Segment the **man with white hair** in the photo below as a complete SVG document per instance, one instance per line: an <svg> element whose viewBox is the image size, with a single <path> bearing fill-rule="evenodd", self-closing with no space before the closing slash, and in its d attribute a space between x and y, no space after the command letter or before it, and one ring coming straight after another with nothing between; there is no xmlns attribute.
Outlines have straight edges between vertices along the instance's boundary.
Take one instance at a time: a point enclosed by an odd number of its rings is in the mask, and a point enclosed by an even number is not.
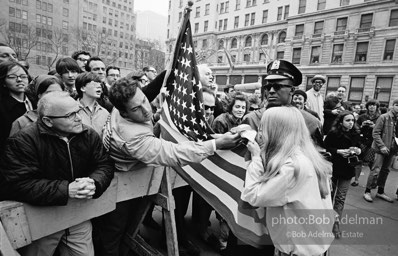
<svg viewBox="0 0 398 256"><path fill-rule="evenodd" d="M202 86L211 90L214 94L216 98L214 113L214 118L215 118L219 115L224 112L222 104L216 95L218 88L217 84L215 84L212 70L209 68L207 64L200 64L198 65L197 65L199 73L199 78Z"/></svg>
<svg viewBox="0 0 398 256"><path fill-rule="evenodd" d="M79 104L65 92L50 92L41 98L38 105L39 118L37 122L8 139L3 156L0 163L0 200L14 200L40 206L65 206L71 198L84 201L100 197L110 184L114 174L114 166L112 161L106 153L99 135L96 131L82 124L82 120L79 114ZM61 256L71 255L78 256L85 255L94 256L92 237L92 226L89 220L37 240L19 250L22 255L52 255L57 247L59 247Z"/></svg>

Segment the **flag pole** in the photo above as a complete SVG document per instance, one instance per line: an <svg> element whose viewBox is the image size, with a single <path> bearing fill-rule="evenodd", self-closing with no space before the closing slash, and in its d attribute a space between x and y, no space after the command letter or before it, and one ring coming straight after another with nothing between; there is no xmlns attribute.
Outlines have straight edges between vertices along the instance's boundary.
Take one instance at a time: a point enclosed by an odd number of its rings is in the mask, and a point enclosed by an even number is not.
<svg viewBox="0 0 398 256"><path fill-rule="evenodd" d="M181 35L180 34L185 26L183 26L190 16L190 12L192 11L193 1L188 1L187 6L185 9L184 16L180 25L179 31L177 35ZM166 68L166 72L162 85L162 89L165 88L167 80L169 76L172 71L173 63L174 59L172 57ZM178 36L177 36L172 49L173 49L171 53L170 52L170 56L174 57L175 52L177 49L179 43L178 40ZM160 94L160 105L162 105L164 100L164 98L162 94Z"/></svg>

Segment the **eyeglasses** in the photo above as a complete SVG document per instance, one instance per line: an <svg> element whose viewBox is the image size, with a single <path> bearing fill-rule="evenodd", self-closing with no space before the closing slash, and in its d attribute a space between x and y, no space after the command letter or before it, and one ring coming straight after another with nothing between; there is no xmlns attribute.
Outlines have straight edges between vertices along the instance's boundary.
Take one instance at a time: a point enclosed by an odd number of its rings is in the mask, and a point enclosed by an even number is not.
<svg viewBox="0 0 398 256"><path fill-rule="evenodd" d="M71 120L75 120L77 115L79 111L80 110L76 111L75 111L63 116L45 116L47 117L56 119L57 118L65 118Z"/></svg>
<svg viewBox="0 0 398 256"><path fill-rule="evenodd" d="M325 84L321 81L315 81L314 84L320 84L322 85Z"/></svg>
<svg viewBox="0 0 398 256"><path fill-rule="evenodd" d="M120 77L120 75L118 74L110 74L107 76L116 77Z"/></svg>
<svg viewBox="0 0 398 256"><path fill-rule="evenodd" d="M212 106L204 105L205 110L215 111L214 110L215 106Z"/></svg>
<svg viewBox="0 0 398 256"><path fill-rule="evenodd" d="M258 108L252 107L251 108L250 106L249 111L252 111L260 109L261 108L256 107Z"/></svg>
<svg viewBox="0 0 398 256"><path fill-rule="evenodd" d="M270 91L272 87L273 88L274 88L275 91L277 91L281 89L286 87L288 88L292 88L292 86L288 85L273 83L269 83L271 84L267 84L264 86L266 90Z"/></svg>
<svg viewBox="0 0 398 256"><path fill-rule="evenodd" d="M76 59L82 62L87 62L89 60L87 59L82 58L78 58Z"/></svg>
<svg viewBox="0 0 398 256"><path fill-rule="evenodd" d="M8 75L5 77L9 79L13 79L17 80L18 78L23 79L28 79L29 76L25 74L20 75L10 74L12 75Z"/></svg>

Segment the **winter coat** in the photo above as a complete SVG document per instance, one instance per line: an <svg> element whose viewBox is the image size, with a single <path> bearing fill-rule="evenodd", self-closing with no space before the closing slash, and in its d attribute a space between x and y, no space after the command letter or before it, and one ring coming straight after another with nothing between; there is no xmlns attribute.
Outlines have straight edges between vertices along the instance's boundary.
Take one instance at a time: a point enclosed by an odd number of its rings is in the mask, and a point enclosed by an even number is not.
<svg viewBox="0 0 398 256"><path fill-rule="evenodd" d="M345 179L349 179L355 176L355 167L349 165L348 159L343 157L339 154L337 152L338 149L347 149L351 147L359 147L360 139L360 135L355 131L351 130L348 132L343 132L332 130L327 135L324 142L326 150L332 154L333 172L333 177L338 178Z"/></svg>
<svg viewBox="0 0 398 256"><path fill-rule="evenodd" d="M68 143L66 138L61 138L43 123L39 121L30 126L11 137L7 141L4 153L0 162L0 200L13 200L29 203L35 205L49 206L54 205L66 205L69 199L68 192L68 185L77 178L86 177L92 178L95 182L96 189L93 197L98 198L108 187L114 175L114 165L112 161L106 153L99 135L92 129L83 125L83 132L76 134L70 136Z"/></svg>

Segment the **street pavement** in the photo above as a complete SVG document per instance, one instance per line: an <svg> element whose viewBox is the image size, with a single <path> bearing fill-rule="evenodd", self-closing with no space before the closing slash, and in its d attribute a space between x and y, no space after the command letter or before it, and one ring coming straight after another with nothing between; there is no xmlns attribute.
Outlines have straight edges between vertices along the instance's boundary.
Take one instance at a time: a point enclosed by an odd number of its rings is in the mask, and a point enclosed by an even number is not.
<svg viewBox="0 0 398 256"><path fill-rule="evenodd" d="M366 202L363 198L366 182L369 171L368 167L364 165L359 181L359 186L356 187L350 186L346 200L343 214L346 218L344 223L340 226L344 237L334 241L329 250L329 256L383 256L398 255L398 202L395 195L398 185L398 170L392 170L388 178L385 189L385 193L394 198L394 202L390 203L375 197L376 189L372 193L374 199L373 203ZM201 256L216 256L220 255L207 245L195 237L191 221L191 204L186 219L188 228L192 230L190 238L201 250ZM162 238L160 232L155 232L148 228L143 227L141 232L144 237L160 251L166 255L166 250L161 245ZM211 230L218 235L219 231L218 221L215 217L215 214L211 215ZM158 223L161 223L161 213L159 207L155 207L154 218ZM252 256L248 248L242 245L242 255Z"/></svg>

